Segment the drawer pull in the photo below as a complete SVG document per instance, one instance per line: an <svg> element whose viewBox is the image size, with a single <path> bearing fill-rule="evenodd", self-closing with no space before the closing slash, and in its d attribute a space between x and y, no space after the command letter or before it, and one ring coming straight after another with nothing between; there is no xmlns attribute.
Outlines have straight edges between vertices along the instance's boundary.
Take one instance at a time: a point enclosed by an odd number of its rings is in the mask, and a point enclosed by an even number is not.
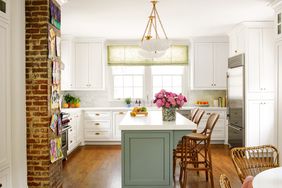
<svg viewBox="0 0 282 188"><path fill-rule="evenodd" d="M211 115L211 113L207 113L207 115Z"/></svg>
<svg viewBox="0 0 282 188"><path fill-rule="evenodd" d="M125 113L123 112L119 112L120 115L123 115Z"/></svg>
<svg viewBox="0 0 282 188"><path fill-rule="evenodd" d="M70 129L70 132L72 132L72 129Z"/></svg>
<svg viewBox="0 0 282 188"><path fill-rule="evenodd" d="M71 139L70 143L74 142L72 141Z"/></svg>
<svg viewBox="0 0 282 188"><path fill-rule="evenodd" d="M100 133L95 133L95 135L100 135Z"/></svg>
<svg viewBox="0 0 282 188"><path fill-rule="evenodd" d="M100 123L95 123L96 126L100 125Z"/></svg>
<svg viewBox="0 0 282 188"><path fill-rule="evenodd" d="M100 116L100 114L98 113L94 114L97 116Z"/></svg>

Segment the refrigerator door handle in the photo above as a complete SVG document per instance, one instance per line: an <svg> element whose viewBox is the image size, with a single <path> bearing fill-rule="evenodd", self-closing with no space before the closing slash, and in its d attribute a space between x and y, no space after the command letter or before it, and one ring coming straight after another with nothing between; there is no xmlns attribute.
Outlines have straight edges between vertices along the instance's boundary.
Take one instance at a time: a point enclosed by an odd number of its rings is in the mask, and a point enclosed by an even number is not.
<svg viewBox="0 0 282 188"><path fill-rule="evenodd" d="M234 126L229 124L228 126L238 131L242 131L242 128L238 128Z"/></svg>

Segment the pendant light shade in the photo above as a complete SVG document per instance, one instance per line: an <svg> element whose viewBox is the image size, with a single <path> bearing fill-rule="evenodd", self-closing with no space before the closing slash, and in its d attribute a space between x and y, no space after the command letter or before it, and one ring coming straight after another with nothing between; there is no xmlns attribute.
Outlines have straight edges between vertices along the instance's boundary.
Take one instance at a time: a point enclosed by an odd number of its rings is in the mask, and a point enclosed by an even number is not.
<svg viewBox="0 0 282 188"><path fill-rule="evenodd" d="M153 56L159 56L164 55L166 50L170 47L170 43L167 36L162 24L160 17L156 8L157 0L150 1L151 2L153 6L145 31L141 40L140 48L144 51L145 51L149 52L147 53L141 51L140 54L145 57L149 58ZM163 33L158 32L158 28L160 28L162 32ZM163 35L163 38L161 38L161 34Z"/></svg>

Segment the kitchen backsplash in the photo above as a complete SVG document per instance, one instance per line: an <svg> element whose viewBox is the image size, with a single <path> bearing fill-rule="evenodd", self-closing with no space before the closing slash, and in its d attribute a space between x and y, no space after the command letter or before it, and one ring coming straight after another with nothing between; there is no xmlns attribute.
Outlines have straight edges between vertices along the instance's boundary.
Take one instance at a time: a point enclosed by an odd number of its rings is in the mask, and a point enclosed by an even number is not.
<svg viewBox="0 0 282 188"><path fill-rule="evenodd" d="M125 105L123 101L113 101L111 100L108 92L106 91L70 91L66 92L61 92L64 94L69 93L74 96L79 97L81 100L81 107L116 107L125 106ZM218 99L218 97L225 97L226 95L226 91L216 90L212 91L206 90L197 91L199 90L191 90L187 96L188 98L188 105L192 105L196 103L198 101L208 101L211 107L212 105L213 107L213 101L214 99Z"/></svg>

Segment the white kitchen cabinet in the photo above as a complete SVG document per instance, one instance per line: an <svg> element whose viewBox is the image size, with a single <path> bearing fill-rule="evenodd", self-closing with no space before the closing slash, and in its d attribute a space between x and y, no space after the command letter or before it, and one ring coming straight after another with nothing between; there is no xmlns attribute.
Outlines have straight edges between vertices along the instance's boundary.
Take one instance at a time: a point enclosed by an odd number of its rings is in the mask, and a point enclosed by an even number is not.
<svg viewBox="0 0 282 188"><path fill-rule="evenodd" d="M69 37L67 38L62 38L61 43L61 58L64 65L64 69L61 72L61 90L70 90L75 89L75 78L74 55L74 48L73 39Z"/></svg>
<svg viewBox="0 0 282 188"><path fill-rule="evenodd" d="M86 42L76 42L75 47L75 77L76 89L87 90L103 90L104 88L104 67L102 51L103 46L102 43Z"/></svg>
<svg viewBox="0 0 282 188"><path fill-rule="evenodd" d="M239 27L229 35L229 44L230 42L229 49L229 55L230 57L235 56L242 53L245 53L245 32L244 28L240 27Z"/></svg>
<svg viewBox="0 0 282 188"><path fill-rule="evenodd" d="M248 111L247 116L248 126L246 132L247 130L247 146L269 145L273 145L276 146L277 144L276 134L277 130L276 125L274 121L274 117L273 112L274 108L275 108L273 100L261 101L256 100L252 101L248 101Z"/></svg>
<svg viewBox="0 0 282 188"><path fill-rule="evenodd" d="M99 111L85 110L84 113L84 138L85 142L100 141L112 141L113 139L112 117L112 112L110 111Z"/></svg>
<svg viewBox="0 0 282 188"><path fill-rule="evenodd" d="M118 112L113 112L113 126L114 134L114 138L117 138L119 141L121 138L121 130L119 129L119 125L122 120L125 116L126 115L126 111L120 111Z"/></svg>
<svg viewBox="0 0 282 188"><path fill-rule="evenodd" d="M195 53L194 72L194 88L212 88L213 86L213 78L214 74L213 67L213 44L211 43L199 43L195 44Z"/></svg>
<svg viewBox="0 0 282 188"><path fill-rule="evenodd" d="M0 115L0 121L1 119L0 128L0 184L2 184L2 187L9 188L11 187L11 176L10 172L11 166L11 127L10 100L10 81L9 77L11 76L9 67L10 65L10 41L9 36L10 38L9 32L10 34L8 18L5 14L5 18L0 16L0 75Z"/></svg>
<svg viewBox="0 0 282 188"><path fill-rule="evenodd" d="M248 30L248 52L246 53L246 57L247 63L246 63L248 82L248 92L252 94L253 93L264 92L262 93L270 92L274 92L275 82L274 83L275 78L275 74L274 47L274 33L272 28L252 28Z"/></svg>
<svg viewBox="0 0 282 188"><path fill-rule="evenodd" d="M221 89L225 89L226 87L226 76L228 64L227 62L228 58L228 43L215 43L213 44L214 64L214 88Z"/></svg>
<svg viewBox="0 0 282 188"><path fill-rule="evenodd" d="M197 132L199 132L203 131L206 125L207 121L209 117L212 113L216 113L219 114L219 118L215 126L212 134L211 139L213 142L214 143L227 143L226 136L226 130L225 132L227 122L226 115L226 111L225 109L223 110L205 110L205 114L204 114L197 130Z"/></svg>
<svg viewBox="0 0 282 188"><path fill-rule="evenodd" d="M62 111L70 114L70 118L69 116L70 121L69 123L70 129L68 129L68 151L67 153L69 154L80 145L82 144L83 146L83 126L81 114L81 110L79 109L63 109Z"/></svg>
<svg viewBox="0 0 282 188"><path fill-rule="evenodd" d="M220 89L226 89L226 76L228 61L228 43L218 43L204 42L199 43L194 44L195 51L194 56L193 89L213 89L211 90Z"/></svg>

